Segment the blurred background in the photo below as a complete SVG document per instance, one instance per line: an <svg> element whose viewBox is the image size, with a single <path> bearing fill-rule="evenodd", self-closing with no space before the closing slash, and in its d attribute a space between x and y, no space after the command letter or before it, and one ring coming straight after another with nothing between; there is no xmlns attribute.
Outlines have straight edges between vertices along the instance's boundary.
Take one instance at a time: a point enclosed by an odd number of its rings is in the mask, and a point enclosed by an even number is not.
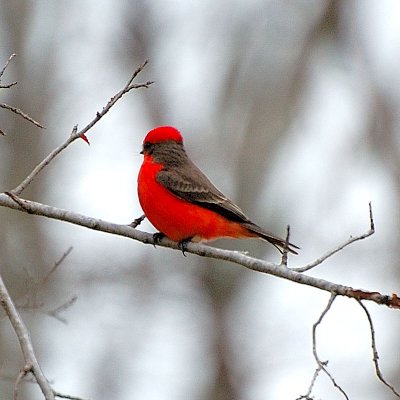
<svg viewBox="0 0 400 400"><path fill-rule="evenodd" d="M339 283L390 294L399 291L400 112L400 3L396 0L368 1L183 1L12 1L0 0L0 66L14 51L17 55L3 76L3 84L16 80L19 85L1 92L0 101L21 108L47 127L45 131L2 109L0 128L9 134L0 138L0 192L13 188L55 147L65 140L74 125L85 126L116 92L122 88L134 69L146 59L150 62L137 81L155 80L154 86L129 93L88 135L91 145L78 140L52 163L22 195L30 199L118 223L129 223L142 214L136 194L136 178L141 162L141 142L147 131L157 125L174 125L182 131L188 153L201 169L257 223L281 236L290 223L293 242L302 248L300 255L289 259L292 267L310 262L349 237L369 230L368 201L372 201L377 234L342 251L309 274ZM295 399L307 392L316 366L312 354L311 329L329 300L329 294L232 265L160 248L7 209L0 209L0 269L29 329L43 370L59 392L91 399L162 399L227 400ZM318 331L318 349L321 360L329 360L329 370L351 399L393 399L392 393L377 380L373 367L368 323L356 301L338 298ZM382 371L391 383L400 387L399 312L367 303L374 321ZM14 382L24 362L13 331L3 313L0 326L0 399L12 399ZM249 251L251 255L279 263L279 252L262 241L216 241L215 246ZM312 394L319 399L343 399L325 376L319 377ZM36 385L20 384L21 399L43 399ZM44 285L40 283L55 263L71 245L74 249ZM76 296L78 300L61 314L64 323L47 314ZM146 220L139 229L155 231Z"/></svg>

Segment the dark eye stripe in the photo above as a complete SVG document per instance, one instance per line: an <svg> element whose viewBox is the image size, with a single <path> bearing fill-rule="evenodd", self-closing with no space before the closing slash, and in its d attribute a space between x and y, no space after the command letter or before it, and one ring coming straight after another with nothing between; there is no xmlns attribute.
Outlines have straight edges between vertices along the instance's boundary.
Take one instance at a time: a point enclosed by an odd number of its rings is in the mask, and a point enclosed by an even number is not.
<svg viewBox="0 0 400 400"><path fill-rule="evenodd" d="M152 153L154 149L154 144L152 143L147 142L143 144L143 152L147 154L152 154Z"/></svg>

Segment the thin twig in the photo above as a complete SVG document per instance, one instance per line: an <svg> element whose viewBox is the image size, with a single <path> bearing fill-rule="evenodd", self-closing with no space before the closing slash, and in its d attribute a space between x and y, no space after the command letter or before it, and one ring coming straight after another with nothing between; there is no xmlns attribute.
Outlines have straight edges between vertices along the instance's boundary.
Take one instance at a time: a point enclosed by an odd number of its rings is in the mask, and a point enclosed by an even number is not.
<svg viewBox="0 0 400 400"><path fill-rule="evenodd" d="M111 98L106 105L101 111L96 113L96 115L90 123L85 126L82 130L78 131L77 126L74 127L71 134L66 141L56 148L45 157L19 185L10 192L16 195L20 195L25 189L45 167L49 165L61 152L77 139L84 137L87 132L114 106L117 101L121 99L123 95L129 92L130 90L138 88L147 88L154 82L150 81L137 85L132 83L139 73L144 69L148 62L146 61L136 69L128 81L124 88Z"/></svg>
<svg viewBox="0 0 400 400"><path fill-rule="evenodd" d="M16 303L19 310L41 310L45 315L56 316L52 314L57 310L53 310L47 311L43 310L44 304L37 301L38 293L42 287L44 287L48 282L51 276L55 273L58 268L71 252L72 250L72 245L64 253L54 264L53 266L46 274L42 279L36 281L32 278L27 281L31 284L30 285L26 293L24 294L22 299L17 299L15 303ZM58 319L62 322L66 322L62 318L56 317Z"/></svg>
<svg viewBox="0 0 400 400"><path fill-rule="evenodd" d="M15 53L11 54L10 56L3 67L0 72L0 83L2 78L2 77L6 69L11 61L16 55Z"/></svg>
<svg viewBox="0 0 400 400"><path fill-rule="evenodd" d="M68 300L59 306L55 308L52 310L47 311L46 314L52 317L65 324L67 324L67 320L59 315L61 313L73 306L77 300L79 298L75 295Z"/></svg>
<svg viewBox="0 0 400 400"><path fill-rule="evenodd" d="M41 128L45 128L41 124L36 121L26 113L21 110L18 108L8 105L4 103L0 103L0 108L6 109L22 117L28 121ZM4 73L6 69L11 61L16 55L14 52L8 59L7 61L0 72L0 89L8 89L12 87L18 83L14 82L4 85L1 84L1 80ZM4 136L6 135L5 132L0 129L0 134Z"/></svg>
<svg viewBox="0 0 400 400"><path fill-rule="evenodd" d="M135 228L140 225L142 221L147 217L143 214L143 215L137 218L131 223L129 225L130 227Z"/></svg>
<svg viewBox="0 0 400 400"><path fill-rule="evenodd" d="M30 364L26 364L21 370L14 384L14 397L13 395L14 400L18 400L19 397L18 392L19 385L22 380L28 373L32 372L32 365Z"/></svg>
<svg viewBox="0 0 400 400"><path fill-rule="evenodd" d="M375 233L375 229L373 217L372 208L371 202L369 202L369 213L370 227L368 231L360 235L356 236L352 236L346 241L324 255L318 258L313 262L302 267L296 268L292 268L293 271L300 272L304 272L309 270L323 263L327 259L340 251L351 244L357 241L362 240L374 234Z"/></svg>
<svg viewBox="0 0 400 400"><path fill-rule="evenodd" d="M25 119L32 123L38 127L45 129L46 128L27 114L21 110L15 107L8 105L4 103L0 103L0 108L3 108L11 111L16 114L21 116Z"/></svg>
<svg viewBox="0 0 400 400"><path fill-rule="evenodd" d="M400 398L400 394L393 385L387 382L382 373L380 369L379 362L379 356L376 345L375 332L373 322L370 314L368 310L361 300L355 299L364 311L367 317L369 324L371 336L371 345L373 353L373 361L375 369L376 374L378 378L383 384L389 388L396 397Z"/></svg>
<svg viewBox="0 0 400 400"><path fill-rule="evenodd" d="M34 179L52 160L75 140L78 138L73 136L76 131L76 125L73 129L71 134L67 140L61 145L55 149L41 162L35 167L32 171L16 188L9 192L10 194L15 195L19 195Z"/></svg>
<svg viewBox="0 0 400 400"><path fill-rule="evenodd" d="M4 85L2 85L0 83L0 89L8 89L14 86L15 85L17 85L17 81L15 81L8 84Z"/></svg>
<svg viewBox="0 0 400 400"><path fill-rule="evenodd" d="M3 381L8 382L12 382L14 386L16 381L15 375L12 376L8 374L3 374L0 370L0 380ZM20 382L25 384L26 383L30 384L37 385L37 383L33 375L31 373L31 375L29 378L25 376L25 378Z"/></svg>
<svg viewBox="0 0 400 400"><path fill-rule="evenodd" d="M67 394L63 394L59 392L55 391L54 392L55 396L61 398L72 400L86 400L82 398L81 397L73 396Z"/></svg>
<svg viewBox="0 0 400 400"><path fill-rule="evenodd" d="M317 347L316 332L318 325L320 325L323 319L327 313L330 309L336 297L336 294L332 294L327 305L321 314L316 323L313 324L312 334L313 348L313 354L319 368L328 376L332 383L343 395L347 400L349 400L349 398L345 391L341 387L336 381L327 369L327 365L328 361L321 361L318 355L317 351Z"/></svg>
<svg viewBox="0 0 400 400"><path fill-rule="evenodd" d="M319 374L321 370L321 366L320 368L319 364L314 372L311 382L308 389L307 393L304 395L299 396L296 400L312 400L311 394L316 381ZM327 362L323 362L324 365L327 365Z"/></svg>
<svg viewBox="0 0 400 400"><path fill-rule="evenodd" d="M72 251L74 247L70 246L54 264L53 266L41 281L40 284L41 285L45 285L49 279L51 275L55 273L55 272L58 268L68 256Z"/></svg>

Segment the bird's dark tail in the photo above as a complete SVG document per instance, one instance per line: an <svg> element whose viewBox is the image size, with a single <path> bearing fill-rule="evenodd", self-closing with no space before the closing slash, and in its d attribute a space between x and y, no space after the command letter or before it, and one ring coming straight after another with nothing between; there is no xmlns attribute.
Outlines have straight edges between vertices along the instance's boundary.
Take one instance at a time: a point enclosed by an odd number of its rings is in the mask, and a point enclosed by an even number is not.
<svg viewBox="0 0 400 400"><path fill-rule="evenodd" d="M282 253L286 248L288 252L298 255L297 250L301 249L299 247L291 243L286 243L286 240L279 237L271 233L266 231L257 225L253 223L246 223L242 225L244 226L251 232L262 239L266 240L274 246Z"/></svg>

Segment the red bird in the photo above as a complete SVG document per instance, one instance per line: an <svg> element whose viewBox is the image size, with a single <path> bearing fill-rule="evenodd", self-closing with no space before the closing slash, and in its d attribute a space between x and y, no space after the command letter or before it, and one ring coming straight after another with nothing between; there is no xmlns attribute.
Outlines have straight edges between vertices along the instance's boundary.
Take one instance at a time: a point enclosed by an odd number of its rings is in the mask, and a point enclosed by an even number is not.
<svg viewBox="0 0 400 400"><path fill-rule="evenodd" d="M138 197L144 213L149 220L159 232L153 236L156 241L165 235L172 240L177 241L183 252L186 248L186 244L190 241L196 242L213 240L221 237L236 238L260 238L269 242L282 252L286 246L285 240L266 231L254 223L243 213L241 209L215 187L211 182L188 157L183 145L183 138L178 130L169 126L162 126L151 130L144 139L142 152L144 159L138 175ZM297 254L298 247L289 242L287 250L292 253Z"/></svg>

